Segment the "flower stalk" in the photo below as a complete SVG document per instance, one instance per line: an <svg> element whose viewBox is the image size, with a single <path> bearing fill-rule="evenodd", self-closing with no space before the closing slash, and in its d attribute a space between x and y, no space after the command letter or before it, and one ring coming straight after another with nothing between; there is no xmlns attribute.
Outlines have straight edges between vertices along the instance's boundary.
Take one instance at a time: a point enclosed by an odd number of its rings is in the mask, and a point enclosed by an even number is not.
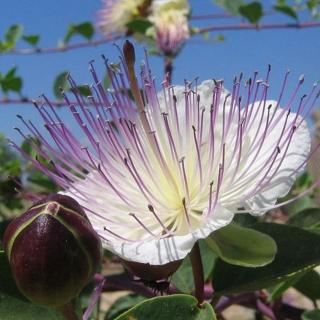
<svg viewBox="0 0 320 320"><path fill-rule="evenodd" d="M190 258L192 266L194 280L195 286L195 297L196 297L198 301L198 305L200 308L204 301L204 277L203 266L201 258L200 250L198 242L196 242L190 254Z"/></svg>

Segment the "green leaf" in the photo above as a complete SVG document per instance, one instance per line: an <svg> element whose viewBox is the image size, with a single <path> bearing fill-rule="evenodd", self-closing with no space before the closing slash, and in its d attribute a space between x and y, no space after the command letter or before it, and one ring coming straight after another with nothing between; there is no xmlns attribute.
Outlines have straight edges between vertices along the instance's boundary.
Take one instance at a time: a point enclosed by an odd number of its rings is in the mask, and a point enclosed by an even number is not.
<svg viewBox="0 0 320 320"><path fill-rule="evenodd" d="M114 302L108 310L106 314L104 319L107 320L112 320L116 318L118 316L134 306L135 305L142 302L143 301L147 299L145 297L133 294L131 294L120 298Z"/></svg>
<svg viewBox="0 0 320 320"><path fill-rule="evenodd" d="M103 79L103 85L104 89L108 90L110 87L110 78L108 74L109 73L106 73Z"/></svg>
<svg viewBox="0 0 320 320"><path fill-rule="evenodd" d="M303 197L294 202L287 205L283 207L285 212L288 213L289 216L292 216L300 212L309 208L314 208L316 205L312 195L307 195Z"/></svg>
<svg viewBox="0 0 320 320"><path fill-rule="evenodd" d="M22 87L22 79L19 77L15 77L7 80L3 80L2 83L2 88L4 92L12 91L16 92L20 92Z"/></svg>
<svg viewBox="0 0 320 320"><path fill-rule="evenodd" d="M320 209L318 208L310 208L302 211L296 214L289 219L287 223L292 225L295 226L304 228L310 230L316 229L320 229Z"/></svg>
<svg viewBox="0 0 320 320"><path fill-rule="evenodd" d="M68 89L68 82L67 77L69 73L66 71L61 72L56 78L54 82L53 88L54 96L55 94L56 98L61 99L62 97L61 93L61 89L66 90Z"/></svg>
<svg viewBox="0 0 320 320"><path fill-rule="evenodd" d="M33 46L36 46L38 43L40 39L40 36L38 35L32 35L26 36L26 35L22 37L23 40L29 44Z"/></svg>
<svg viewBox="0 0 320 320"><path fill-rule="evenodd" d="M203 304L202 308L197 307L197 299L188 295L178 294L180 295L173 295L169 296L152 298L141 303L116 318L116 320L148 320L152 319L161 320L166 320L170 319L179 320L215 320L216 318L213 310L210 304L206 302Z"/></svg>
<svg viewBox="0 0 320 320"><path fill-rule="evenodd" d="M9 91L12 91L20 93L22 87L22 83L23 83L21 78L15 75L16 69L16 67L15 67L11 69L10 69L6 75L2 77L0 84L3 91L5 93Z"/></svg>
<svg viewBox="0 0 320 320"><path fill-rule="evenodd" d="M77 87L78 91L81 95L86 97L92 95L92 93L89 86L87 85L80 85L78 86Z"/></svg>
<svg viewBox="0 0 320 320"><path fill-rule="evenodd" d="M240 0L214 0L214 3L219 6L223 8L224 10L232 15L239 15L239 9L244 3L244 1Z"/></svg>
<svg viewBox="0 0 320 320"><path fill-rule="evenodd" d="M252 267L258 267L266 265L273 261L277 250L277 246L274 240L270 236L249 228L242 227L235 224L229 224L229 225L212 233L206 240L207 243L212 250L223 260L228 263L241 266Z"/></svg>
<svg viewBox="0 0 320 320"><path fill-rule="evenodd" d="M313 301L320 299L320 289L319 291L320 285L320 277L319 273L313 270L311 270L305 274L300 277L293 286L293 287Z"/></svg>
<svg viewBox="0 0 320 320"><path fill-rule="evenodd" d="M19 24L16 24L9 27L5 34L5 39L8 44L10 44L10 47L14 47L17 41L21 38L23 31L23 26Z"/></svg>
<svg viewBox="0 0 320 320"><path fill-rule="evenodd" d="M300 273L299 273L295 276L289 277L288 279L281 283L277 285L273 288L272 289L271 293L268 299L270 301L275 300L281 298L281 297L286 290L295 285L295 283L299 281L299 279L306 273L302 272Z"/></svg>
<svg viewBox="0 0 320 320"><path fill-rule="evenodd" d="M239 11L240 14L250 22L253 24L257 24L263 15L263 8L261 3L257 2L253 2L248 4L240 6Z"/></svg>
<svg viewBox="0 0 320 320"><path fill-rule="evenodd" d="M50 320L64 320L64 317L58 312L54 310L42 307L35 305L28 301L21 295L16 286L13 279L10 271L10 267L7 261L6 255L2 251L0 254L0 320L44 320L42 319Z"/></svg>
<svg viewBox="0 0 320 320"><path fill-rule="evenodd" d="M192 267L189 257L186 257L181 265L177 271L172 275L171 281L181 292L186 293L191 293L195 287L194 282L193 276ZM205 240L200 240L199 243L202 261L203 266L204 270L204 277L206 281L211 274L216 256L212 252L208 246L204 241Z"/></svg>
<svg viewBox="0 0 320 320"><path fill-rule="evenodd" d="M71 24L68 26L68 30L66 35L65 36L63 41L64 43L68 43L71 39L72 37L76 35L80 35L89 40L93 37L95 30L91 22L82 22L84 23L76 24Z"/></svg>
<svg viewBox="0 0 320 320"><path fill-rule="evenodd" d="M219 295L251 291L268 287L284 281L290 277L295 276L302 272L312 269L320 264L320 245L320 235L315 234L302 229L290 226L272 223L258 223L253 229L267 234L273 238L276 242L278 247L278 251L273 262L267 266L255 269L231 265L226 263L220 259L216 262L212 276L214 280L214 287L217 295Z"/></svg>
<svg viewBox="0 0 320 320"><path fill-rule="evenodd" d="M314 309L316 310L306 311L302 314L302 318L300 319L305 320L319 320L320 318L320 309Z"/></svg>
<svg viewBox="0 0 320 320"><path fill-rule="evenodd" d="M284 14L296 20L298 20L298 17L296 12L293 8L293 7L286 5L278 5L274 6L274 8L275 10Z"/></svg>
<svg viewBox="0 0 320 320"><path fill-rule="evenodd" d="M144 19L138 19L131 21L126 25L129 30L134 32L139 33L145 34L145 33L152 25L153 24L149 21Z"/></svg>

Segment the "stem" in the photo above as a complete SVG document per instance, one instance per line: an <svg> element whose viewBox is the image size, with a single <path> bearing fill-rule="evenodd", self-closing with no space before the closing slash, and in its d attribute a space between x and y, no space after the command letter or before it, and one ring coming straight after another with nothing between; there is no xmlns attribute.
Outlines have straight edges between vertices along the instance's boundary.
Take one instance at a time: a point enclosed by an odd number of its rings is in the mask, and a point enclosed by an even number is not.
<svg viewBox="0 0 320 320"><path fill-rule="evenodd" d="M197 298L198 302L198 306L201 306L204 301L204 278L203 267L201 257L200 250L198 242L196 242L190 254L190 258L192 266L195 285L195 297Z"/></svg>
<svg viewBox="0 0 320 320"><path fill-rule="evenodd" d="M65 45L57 47L41 48L22 48L24 49L14 48L1 54L25 55L38 54L59 53L68 51L82 48L99 46L106 43L113 41L115 41L123 37L123 35L118 35L112 38L104 38L95 40L85 41L69 45Z"/></svg>
<svg viewBox="0 0 320 320"><path fill-rule="evenodd" d="M69 303L67 304L61 308L61 311L66 320L80 320L75 311L74 307L72 303Z"/></svg>
<svg viewBox="0 0 320 320"><path fill-rule="evenodd" d="M172 58L171 58L167 56L165 57L164 66L164 70L165 76L169 84L172 84L172 80L173 66L173 62Z"/></svg>
<svg viewBox="0 0 320 320"><path fill-rule="evenodd" d="M301 23L280 23L258 24L258 25L247 23L234 24L224 25L218 25L210 26L198 29L197 33L202 33L216 31L230 31L251 30L272 29L291 29L289 28L300 29L307 28L320 27L320 22L308 21L307 22Z"/></svg>
<svg viewBox="0 0 320 320"><path fill-rule="evenodd" d="M190 18L190 20L201 20L218 19L239 19L239 16L232 15L231 13L225 12L224 13L220 13L204 14L192 15ZM278 13L274 10L271 10L271 9L264 12L264 16L269 15L276 13Z"/></svg>

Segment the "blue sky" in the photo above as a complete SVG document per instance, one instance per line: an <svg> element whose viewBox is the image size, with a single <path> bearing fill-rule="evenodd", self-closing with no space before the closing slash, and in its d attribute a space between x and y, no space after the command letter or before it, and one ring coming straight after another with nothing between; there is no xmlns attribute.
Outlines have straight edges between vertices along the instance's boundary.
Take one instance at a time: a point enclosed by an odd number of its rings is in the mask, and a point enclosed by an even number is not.
<svg viewBox="0 0 320 320"><path fill-rule="evenodd" d="M236 73L242 72L249 77L256 70L260 70L264 73L268 64L272 64L271 92L275 94L275 98L285 71L291 69L291 88L296 84L296 80L302 73L306 75L305 89L306 93L313 83L320 79L320 28L316 29L292 30L242 31L224 32L227 41L215 44L200 43L193 40L186 45L181 54L175 61L174 78L174 83L180 83L187 78L192 79L197 76L203 80L211 78L224 78L228 84ZM24 0L2 1L0 16L0 34L4 33L8 26L15 23L23 23L26 34L41 34L40 46L45 47L56 46L57 41L63 38L69 23L77 23L90 20L94 21L96 12L100 6L100 0L67 0L46 1ZM98 70L100 65L100 55L103 54L115 61L118 53L112 45L103 45L95 48L86 48L65 53L27 56L0 56L0 71L5 72L16 64L19 73L24 78L24 85L23 92L30 97L36 97L43 92L52 98L52 85L56 75L65 70L70 71L74 77L81 83L91 83L87 65L88 61L96 58ZM0 131L13 138L17 137L12 127L17 126L16 114L20 113L29 118L38 119L32 106L22 105L0 105ZM194 14L217 12L211 0L191 0ZM160 58L152 57L151 63L154 74L160 82L163 76L163 62ZM288 18L280 15L276 15L264 21L271 21L293 22ZM232 23L232 20L212 20L201 23L207 25L226 23ZM25 47L22 42L18 47ZM58 111L67 114L66 110ZM74 38L75 42L82 39Z"/></svg>

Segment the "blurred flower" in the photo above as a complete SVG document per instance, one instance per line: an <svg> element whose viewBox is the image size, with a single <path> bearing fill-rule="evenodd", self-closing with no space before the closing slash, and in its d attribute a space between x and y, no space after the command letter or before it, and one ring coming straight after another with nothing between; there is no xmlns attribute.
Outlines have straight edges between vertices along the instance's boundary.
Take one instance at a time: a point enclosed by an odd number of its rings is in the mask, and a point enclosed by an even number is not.
<svg viewBox="0 0 320 320"><path fill-rule="evenodd" d="M149 2L149 0L103 0L103 7L98 13L98 21L97 25L107 37L114 33L124 33L127 29L127 24L136 18L140 16L141 10L143 11L143 7L145 3Z"/></svg>
<svg viewBox="0 0 320 320"><path fill-rule="evenodd" d="M174 54L189 37L188 16L191 9L187 0L153 0L151 8L151 14L148 19L155 25L148 31L148 35L152 35L155 37L158 46L161 51L166 54Z"/></svg>
<svg viewBox="0 0 320 320"><path fill-rule="evenodd" d="M279 88L280 93L277 101L268 100L270 68L264 80L259 80L257 72L244 83L242 75L235 78L230 94L225 90L223 81L216 80L185 82L184 86L170 86L166 82L158 94L147 60L141 67L142 85L138 86L134 70L135 55L132 46L127 41L121 63L117 68L105 61L112 88L105 91L91 63L90 69L94 80L91 90L93 95L85 99L78 92L74 80L69 77L77 107L64 95L65 99L76 122L88 141L79 140L79 131L72 132L69 118L62 120L45 96L41 104L36 104L51 138L47 139L38 129L38 125L21 119L36 141L41 141L42 149L37 144L33 145L41 158L52 161L47 163L30 158L36 167L50 177L82 205L93 226L104 242L104 246L126 260L155 265L161 265L184 258L190 251L196 241L225 226L231 222L235 213L248 212L259 215L282 204L276 204L277 198L285 196L310 157L310 135L305 121L319 96L315 85L308 96L296 99L303 82L303 77L299 81L296 88L287 101L283 101L289 73L286 73L283 84ZM18 128L23 137L27 136Z"/></svg>

